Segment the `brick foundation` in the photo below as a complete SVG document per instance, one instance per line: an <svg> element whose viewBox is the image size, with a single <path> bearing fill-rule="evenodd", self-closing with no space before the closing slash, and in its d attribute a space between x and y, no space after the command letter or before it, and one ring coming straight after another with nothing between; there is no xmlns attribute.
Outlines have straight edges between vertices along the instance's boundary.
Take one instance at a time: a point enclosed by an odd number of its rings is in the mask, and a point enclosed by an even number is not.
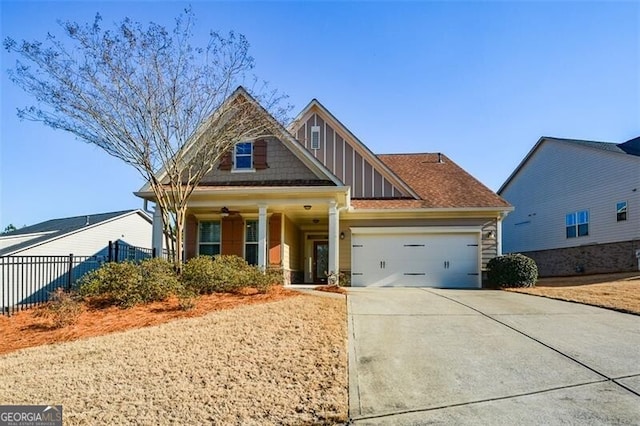
<svg viewBox="0 0 640 426"><path fill-rule="evenodd" d="M537 261L540 277L577 275L584 274L627 272L638 270L638 260L635 255L636 250L640 249L640 239L622 242L592 245L546 250L526 252L521 253Z"/></svg>

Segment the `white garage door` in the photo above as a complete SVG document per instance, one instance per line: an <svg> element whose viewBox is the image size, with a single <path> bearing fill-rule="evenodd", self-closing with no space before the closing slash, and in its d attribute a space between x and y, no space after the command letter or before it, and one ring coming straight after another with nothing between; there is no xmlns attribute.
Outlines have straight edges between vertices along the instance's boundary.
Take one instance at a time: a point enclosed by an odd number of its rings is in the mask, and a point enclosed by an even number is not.
<svg viewBox="0 0 640 426"><path fill-rule="evenodd" d="M409 287L476 288L481 286L480 282L478 234L470 233L442 234L423 233L419 234L367 234L353 233L352 238L352 286L392 286Z"/></svg>

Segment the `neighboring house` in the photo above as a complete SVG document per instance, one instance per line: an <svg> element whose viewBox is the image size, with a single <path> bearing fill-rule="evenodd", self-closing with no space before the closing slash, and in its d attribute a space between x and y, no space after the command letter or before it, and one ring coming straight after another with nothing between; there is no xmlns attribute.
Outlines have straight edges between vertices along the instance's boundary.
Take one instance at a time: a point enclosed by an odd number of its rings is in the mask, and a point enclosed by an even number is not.
<svg viewBox="0 0 640 426"><path fill-rule="evenodd" d="M135 247L149 248L151 244L152 230L152 218L142 210L123 211L49 220L0 235L0 308L4 310L20 305L26 305L46 300L50 292L61 286L66 286L87 272L97 267L109 258L109 241L116 243L120 252L112 251L112 257L117 255L118 259L139 259L141 255L146 256L148 252L143 253Z"/></svg>
<svg viewBox="0 0 640 426"><path fill-rule="evenodd" d="M502 219L512 209L510 205L463 170L447 157L439 153L375 155L319 102L313 99L286 130L282 125L274 136L237 142L233 150L203 180L189 201L185 234L185 257L190 258L199 255L236 254L262 267L283 267L287 283L326 283L328 273L339 271L349 276L353 286L401 286L480 287L486 262L500 253L500 227ZM240 87L231 98L242 96L250 100L266 120L276 121ZM136 195L152 201L153 195L147 184ZM156 229L162 226L158 216L153 218Z"/></svg>
<svg viewBox="0 0 640 426"><path fill-rule="evenodd" d="M108 256L108 241L121 241L130 246L150 247L151 243L152 221L150 215L141 210L127 210L122 211L49 220L0 235L0 256L30 256L43 255L52 256L57 255Z"/></svg>
<svg viewBox="0 0 640 426"><path fill-rule="evenodd" d="M573 275L583 273L605 273L637 270L640 251L640 137L621 144L542 137L497 192L515 207L515 212L504 221L503 247L505 252L519 252L531 257L537 262L541 276Z"/></svg>

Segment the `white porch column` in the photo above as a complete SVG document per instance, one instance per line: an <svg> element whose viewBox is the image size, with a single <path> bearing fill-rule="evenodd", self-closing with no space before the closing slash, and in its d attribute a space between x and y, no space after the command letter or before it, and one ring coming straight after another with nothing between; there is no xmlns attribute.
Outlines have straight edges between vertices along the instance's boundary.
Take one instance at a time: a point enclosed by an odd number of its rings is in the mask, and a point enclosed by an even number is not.
<svg viewBox="0 0 640 426"><path fill-rule="evenodd" d="M155 249L156 257L162 257L163 249L163 220L160 207L156 205L153 215L152 228L152 249Z"/></svg>
<svg viewBox="0 0 640 426"><path fill-rule="evenodd" d="M263 204L259 205L258 230L258 266L265 270L267 266L267 206Z"/></svg>
<svg viewBox="0 0 640 426"><path fill-rule="evenodd" d="M501 215L497 218L496 225L496 256L502 256L502 221L504 217L505 216Z"/></svg>
<svg viewBox="0 0 640 426"><path fill-rule="evenodd" d="M328 252L329 259L328 260L328 272L338 274L339 272L339 213L335 201L331 201L329 207Z"/></svg>

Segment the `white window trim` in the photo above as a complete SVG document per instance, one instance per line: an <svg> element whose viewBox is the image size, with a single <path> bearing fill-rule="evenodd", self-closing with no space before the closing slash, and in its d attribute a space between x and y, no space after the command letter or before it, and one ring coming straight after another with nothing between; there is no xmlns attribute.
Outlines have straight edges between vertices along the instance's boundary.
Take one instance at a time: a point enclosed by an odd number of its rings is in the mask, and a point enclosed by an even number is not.
<svg viewBox="0 0 640 426"><path fill-rule="evenodd" d="M565 224L564 228L565 232L565 239L570 240L570 239L587 237L591 236L590 235L591 214L589 209L584 209L582 210L578 210L565 214ZM575 225L566 225L566 217L569 215L574 215L575 221ZM569 237L566 235L567 229L570 226L575 228L576 235L572 237ZM587 235L579 235L579 225L587 225ZM587 221L581 223L579 219L579 214L586 211L587 215Z"/></svg>
<svg viewBox="0 0 640 426"><path fill-rule="evenodd" d="M219 244L219 253L222 253L222 221L218 219L206 219L204 220L199 220L197 230L197 248L196 252L198 257L200 254L200 245L212 245ZM201 238L200 223L202 222L219 222L220 226L220 238L219 236L220 241L216 242L201 242Z"/></svg>
<svg viewBox="0 0 640 426"><path fill-rule="evenodd" d="M617 202L616 203L616 222L626 222L628 219L629 214L628 213L628 201L626 200L622 200ZM624 208L625 218L623 219L618 219L618 214L620 213L618 207L618 205L624 203Z"/></svg>
<svg viewBox="0 0 640 426"><path fill-rule="evenodd" d="M231 172L234 173L251 173L255 172L254 157L254 141L242 141L234 144L233 151L233 166ZM236 145L240 143L247 143L251 144L251 152L250 156L251 160L251 168L237 168L237 160ZM243 154L242 156L247 156L247 154Z"/></svg>
<svg viewBox="0 0 640 426"><path fill-rule="evenodd" d="M311 129L311 138L310 145L311 149L315 150L319 150L321 145L320 138L320 126L312 126ZM317 146L314 145L314 133L317 133L318 136L317 141Z"/></svg>
<svg viewBox="0 0 640 426"><path fill-rule="evenodd" d="M256 226L259 226L257 215L255 218L251 217L245 217L244 226L244 234L243 238L244 242L243 247L243 257L246 261L247 254L247 250L246 249L248 244L256 246L256 250L260 249L259 248L259 241L252 242L248 242L247 239L247 222L251 221L256 223ZM256 264L258 263L258 259L256 259Z"/></svg>

